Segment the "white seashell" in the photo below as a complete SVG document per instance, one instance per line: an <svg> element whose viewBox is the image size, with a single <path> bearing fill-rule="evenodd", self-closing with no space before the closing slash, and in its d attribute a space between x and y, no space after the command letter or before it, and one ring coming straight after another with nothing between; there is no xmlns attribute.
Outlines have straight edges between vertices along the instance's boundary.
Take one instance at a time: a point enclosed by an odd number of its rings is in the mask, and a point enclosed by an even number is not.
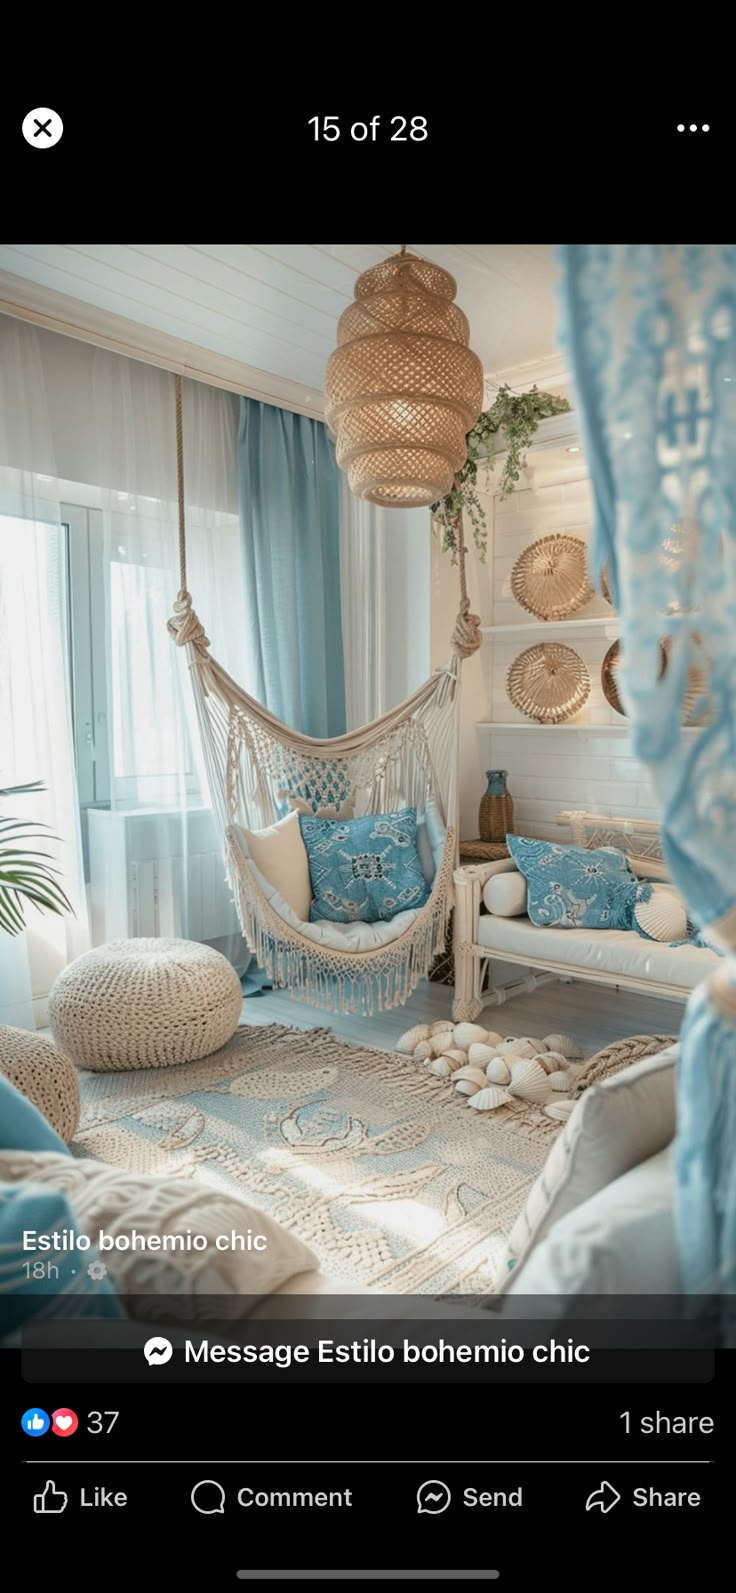
<svg viewBox="0 0 736 1593"><path fill-rule="evenodd" d="M457 1070L454 1076L454 1081L470 1078L485 1084L487 1082L485 1074L481 1069L467 1064Z"/></svg>
<svg viewBox="0 0 736 1593"><path fill-rule="evenodd" d="M558 1071L565 1071L568 1066L568 1060L562 1053L548 1050L537 1055L536 1059L548 1074Z"/></svg>
<svg viewBox="0 0 736 1593"><path fill-rule="evenodd" d="M454 1027L454 1045L464 1050L468 1049L472 1043L485 1043L487 1039L487 1031L479 1025L467 1022L461 1022Z"/></svg>
<svg viewBox="0 0 736 1593"><path fill-rule="evenodd" d="M567 1058L574 1060L582 1058L583 1054L582 1050L575 1040L570 1036L565 1034L556 1033L544 1036L544 1043L548 1050L557 1051Z"/></svg>
<svg viewBox="0 0 736 1593"><path fill-rule="evenodd" d="M427 1071L437 1076L446 1077L450 1075L452 1071L451 1065L444 1056L443 1057L433 1058L426 1063Z"/></svg>
<svg viewBox="0 0 736 1593"><path fill-rule="evenodd" d="M634 916L640 928L652 939L659 942L671 942L682 939L687 935L687 917L684 904L678 895L655 885L649 900L637 902L634 908Z"/></svg>
<svg viewBox="0 0 736 1593"><path fill-rule="evenodd" d="M503 1058L494 1056L488 1064L486 1068L486 1076L489 1081L497 1085L509 1085L511 1078L511 1070Z"/></svg>
<svg viewBox="0 0 736 1593"><path fill-rule="evenodd" d="M524 1038L505 1037L496 1047L497 1054L515 1058L532 1058L536 1053L538 1048L537 1043Z"/></svg>
<svg viewBox="0 0 736 1593"><path fill-rule="evenodd" d="M443 1058L451 1064L451 1071L455 1071L459 1068L468 1065L468 1057L466 1052L456 1048L452 1048L442 1053Z"/></svg>
<svg viewBox="0 0 736 1593"><path fill-rule="evenodd" d="M471 1096L488 1085L485 1075L478 1069L465 1067L458 1070L453 1076L453 1083L460 1094Z"/></svg>
<svg viewBox="0 0 736 1593"><path fill-rule="evenodd" d="M426 1040L417 1045L413 1053L413 1059L417 1061L427 1060L433 1056L432 1041Z"/></svg>
<svg viewBox="0 0 736 1593"><path fill-rule="evenodd" d="M583 1071L585 1066L584 1062L576 1063L568 1062L567 1067L567 1072L573 1084L574 1085L580 1075Z"/></svg>
<svg viewBox="0 0 736 1593"><path fill-rule="evenodd" d="M572 1082L567 1072L563 1071L557 1071L548 1075L548 1082L552 1089L558 1092L569 1093L572 1087Z"/></svg>
<svg viewBox="0 0 736 1593"><path fill-rule="evenodd" d="M521 1057L512 1063L511 1091L522 1098L537 1103L545 1103L550 1098L550 1084L547 1074L538 1061Z"/></svg>
<svg viewBox="0 0 736 1593"><path fill-rule="evenodd" d="M435 1021L430 1027L429 1032L430 1037L448 1030L454 1030L454 1025L451 1018Z"/></svg>
<svg viewBox="0 0 736 1593"><path fill-rule="evenodd" d="M480 1090L469 1099L468 1105L479 1111L490 1111L513 1102L513 1098L508 1091L493 1084Z"/></svg>
<svg viewBox="0 0 736 1593"><path fill-rule="evenodd" d="M498 1033L491 1030L487 1030L485 1036L485 1043L491 1046L495 1049L502 1040L502 1036Z"/></svg>
<svg viewBox="0 0 736 1593"><path fill-rule="evenodd" d="M470 1065L477 1066L485 1070L489 1061L496 1055L496 1048L485 1043L474 1042L468 1049L468 1061Z"/></svg>
<svg viewBox="0 0 736 1593"><path fill-rule="evenodd" d="M446 1029L430 1037L425 1043L429 1045L433 1056L439 1056L452 1046L453 1036L453 1029Z"/></svg>
<svg viewBox="0 0 736 1593"><path fill-rule="evenodd" d="M417 1025L404 1033L396 1043L395 1050L403 1054L413 1056L418 1045L429 1038L430 1031L428 1025Z"/></svg>
<svg viewBox="0 0 736 1593"><path fill-rule="evenodd" d="M545 1114L549 1117L563 1122L567 1120L574 1109L576 1103L568 1099L559 1099L551 1102L544 1107Z"/></svg>

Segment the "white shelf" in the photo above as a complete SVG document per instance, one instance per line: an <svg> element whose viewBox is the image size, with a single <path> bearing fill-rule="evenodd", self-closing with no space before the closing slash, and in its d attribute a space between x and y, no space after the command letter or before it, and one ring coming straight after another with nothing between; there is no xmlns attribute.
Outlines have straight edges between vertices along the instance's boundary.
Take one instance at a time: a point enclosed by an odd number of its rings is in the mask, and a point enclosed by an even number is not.
<svg viewBox="0 0 736 1593"><path fill-rule="evenodd" d="M630 734L631 728L627 721L621 724L562 721L558 724L539 723L530 719L524 722L476 721L476 728L489 731L516 732L542 731L548 733L576 731L581 733L623 735ZM697 726L682 727L682 733L689 736L696 734L701 727Z"/></svg>
<svg viewBox="0 0 736 1593"><path fill-rule="evenodd" d="M537 641L542 641L544 637L567 632L571 630L605 631L613 636L618 636L620 632L620 620L614 615L582 618L572 618L556 621L533 620L486 626L481 627L482 636L497 636L533 633Z"/></svg>

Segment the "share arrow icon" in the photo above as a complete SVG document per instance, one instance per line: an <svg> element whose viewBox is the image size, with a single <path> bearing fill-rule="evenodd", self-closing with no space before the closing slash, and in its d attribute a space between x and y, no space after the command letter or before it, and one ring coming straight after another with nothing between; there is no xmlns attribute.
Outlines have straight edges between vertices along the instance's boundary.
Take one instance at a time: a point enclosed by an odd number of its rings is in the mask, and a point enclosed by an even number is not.
<svg viewBox="0 0 736 1593"><path fill-rule="evenodd" d="M586 1511L596 1508L600 1508L603 1515L607 1513L621 1500L621 1494L605 1479L598 1489L590 1494L586 1502Z"/></svg>

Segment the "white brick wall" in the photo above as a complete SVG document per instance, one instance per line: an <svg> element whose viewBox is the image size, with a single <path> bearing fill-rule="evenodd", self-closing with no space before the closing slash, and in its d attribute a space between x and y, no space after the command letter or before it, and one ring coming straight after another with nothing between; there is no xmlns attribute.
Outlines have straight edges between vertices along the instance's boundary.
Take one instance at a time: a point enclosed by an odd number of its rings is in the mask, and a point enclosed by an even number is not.
<svg viewBox="0 0 736 1593"><path fill-rule="evenodd" d="M511 664L526 647L545 638L545 625L518 605L510 591L509 578L516 559L527 545L550 532L566 530L588 542L592 513L591 492L581 455L570 455L562 448L529 455L529 486L503 501L494 497L487 567L476 566L484 622L494 625L523 624L529 631L486 637L481 661L486 697L485 719L493 722L493 728L478 727L476 731L482 767L506 767L515 804L515 828L521 833L560 838L554 819L561 808L578 807L597 812L655 819L658 815L647 774L632 754L625 719L608 705L601 689L600 672L603 658L615 635L615 615L603 598L597 595L575 614L574 619L602 618L608 627L555 629L546 633L574 648L587 666L591 681L590 697L576 717L560 726L537 728L512 706L506 692L506 677ZM460 773L465 829L478 798L476 770Z"/></svg>

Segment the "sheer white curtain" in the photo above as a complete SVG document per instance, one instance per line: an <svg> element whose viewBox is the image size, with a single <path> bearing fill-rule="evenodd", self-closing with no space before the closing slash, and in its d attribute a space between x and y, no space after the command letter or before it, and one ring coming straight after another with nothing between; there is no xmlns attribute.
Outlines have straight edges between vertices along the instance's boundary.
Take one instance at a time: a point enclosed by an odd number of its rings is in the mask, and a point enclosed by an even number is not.
<svg viewBox="0 0 736 1593"><path fill-rule="evenodd" d="M111 810L119 815L145 814L158 851L155 878L144 890L155 891L155 932L176 931L217 945L243 972L250 960L224 881L217 839L209 818L209 801L191 695L182 655L172 644L164 625L179 585L173 375L96 351L93 371L95 424L100 465L104 582L106 604ZM188 583L204 621L215 631L218 654L232 674L247 682L249 668L236 487L237 397L198 383L184 382L185 490L187 505Z"/></svg>
<svg viewBox="0 0 736 1593"><path fill-rule="evenodd" d="M174 375L0 315L0 541L0 572L6 608L13 611L3 644L13 663L3 660L1 786L40 777L50 789L43 799L23 799L63 837L62 874L77 916L68 920L42 920L44 943L54 942L54 958L36 945L37 923L23 939L38 1002L62 965L86 944L129 933L190 935L219 946L241 970L250 960L226 889L199 754L184 660L167 635L166 622L178 585ZM236 444L239 400L232 395L188 380L184 385L185 460L190 586L202 617L214 628L219 656L238 678L249 681L237 508ZM91 920L88 925L74 750L80 746L79 681L71 676L85 670L85 647L70 645L69 614L73 627L88 626L92 670L98 669L104 701L89 732L105 799L84 802L82 814ZM79 507L87 528L79 544L64 524ZM89 564L83 602L78 600L80 547ZM15 521L27 528L21 560Z"/></svg>
<svg viewBox="0 0 736 1593"><path fill-rule="evenodd" d="M47 1022L46 996L58 971L88 945L88 922L72 735L65 545L43 368L35 338L25 335L32 330L3 317L0 399L0 786L4 788L41 780L44 790L0 799L2 815L48 826L48 840L27 843L50 854L73 911L61 917L26 907L26 931L14 938L0 930L0 1021L31 1027Z"/></svg>
<svg viewBox="0 0 736 1593"><path fill-rule="evenodd" d="M386 644L383 600L386 565L386 523L383 509L355 497L350 490L346 474L339 472L341 595L347 730L355 729L386 712Z"/></svg>
<svg viewBox="0 0 736 1593"><path fill-rule="evenodd" d="M430 674L430 586L431 524L428 510L385 509L356 498L349 489L346 474L339 472L341 595L347 729L356 728L369 722L409 696Z"/></svg>

